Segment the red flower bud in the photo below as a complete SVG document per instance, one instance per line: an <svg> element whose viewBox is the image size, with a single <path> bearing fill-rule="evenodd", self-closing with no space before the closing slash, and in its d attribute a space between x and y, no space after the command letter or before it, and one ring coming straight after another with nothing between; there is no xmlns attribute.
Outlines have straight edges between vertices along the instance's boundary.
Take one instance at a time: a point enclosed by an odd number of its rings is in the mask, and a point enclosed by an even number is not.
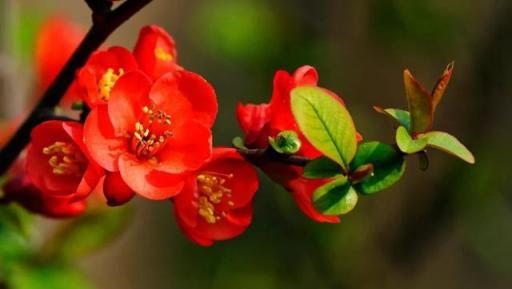
<svg viewBox="0 0 512 289"><path fill-rule="evenodd" d="M205 246L210 246L216 241L234 238L244 232L250 224L252 219L252 199L259 186L257 174L253 166L244 160L233 148L215 148L211 160L188 177L181 193L174 198L174 209L178 224L187 237L199 244Z"/></svg>

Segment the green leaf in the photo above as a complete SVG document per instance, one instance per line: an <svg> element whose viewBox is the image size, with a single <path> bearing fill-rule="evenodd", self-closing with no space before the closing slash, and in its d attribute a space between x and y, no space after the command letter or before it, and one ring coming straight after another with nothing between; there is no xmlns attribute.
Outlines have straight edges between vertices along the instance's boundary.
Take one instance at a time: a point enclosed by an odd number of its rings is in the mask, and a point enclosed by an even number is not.
<svg viewBox="0 0 512 289"><path fill-rule="evenodd" d="M14 204L10 204L8 205L0 205L0 224L6 227L6 229L15 231L18 234L26 238L28 237L32 219L30 214L18 205Z"/></svg>
<svg viewBox="0 0 512 289"><path fill-rule="evenodd" d="M425 89L412 75L409 70L405 69L404 72L404 83L406 96L408 101L409 109L411 116L411 133L421 133L431 130L433 119L433 111L431 94L425 90Z"/></svg>
<svg viewBox="0 0 512 289"><path fill-rule="evenodd" d="M351 186L348 182L346 177L341 177L320 187L313 193L313 200L315 208L325 215L339 215L348 213L356 206L358 198L356 191Z"/></svg>
<svg viewBox="0 0 512 289"><path fill-rule="evenodd" d="M282 131L274 138L269 136L269 143L274 150L279 153L284 154L292 154L297 153L300 149L302 144L296 132L294 131Z"/></svg>
<svg viewBox="0 0 512 289"><path fill-rule="evenodd" d="M125 205L120 207L104 209L90 212L83 216L74 220L69 223L59 231L52 247L56 256L66 260L75 259L85 256L96 250L101 248L107 245L121 234L127 225L132 214L132 206Z"/></svg>
<svg viewBox="0 0 512 289"><path fill-rule="evenodd" d="M396 134L396 141L398 146L401 151L407 154L413 154L417 152L422 151L427 146L427 142L428 142L426 138L423 138L413 139L408 132L407 129L402 126L401 126L397 129Z"/></svg>
<svg viewBox="0 0 512 289"><path fill-rule="evenodd" d="M360 145L357 153L350 167L358 168L368 164L373 164L373 174L360 182L354 185L355 189L362 194L373 194L383 190L391 186L401 179L405 170L405 162L401 153L390 145L378 142L368 142Z"/></svg>
<svg viewBox="0 0 512 289"><path fill-rule="evenodd" d="M433 131L425 134L419 135L419 139L422 139L428 142L429 147L435 148L457 157L471 164L475 164L475 159L473 155L458 139L451 135L445 132L437 131Z"/></svg>
<svg viewBox="0 0 512 289"><path fill-rule="evenodd" d="M304 177L311 179L331 178L341 174L342 173L341 168L338 164L326 157L319 157L309 162L304 168Z"/></svg>
<svg viewBox="0 0 512 289"><path fill-rule="evenodd" d="M85 278L82 274L75 269L69 266L47 265L34 265L30 266L17 266L13 271L8 278L8 288L17 289L49 289L47 288L56 289L90 289L94 288Z"/></svg>
<svg viewBox="0 0 512 289"><path fill-rule="evenodd" d="M322 89L317 87L304 86L293 89L291 93L291 106L293 114L302 132L312 145L325 155L339 164L344 170L348 170L348 165L354 156L357 148L356 133L355 127L352 119L348 111L339 101Z"/></svg>
<svg viewBox="0 0 512 289"><path fill-rule="evenodd" d="M232 144L235 148L242 149L247 149L247 148L244 143L244 140L240 137L238 136L234 138L233 137Z"/></svg>
<svg viewBox="0 0 512 289"><path fill-rule="evenodd" d="M378 106L374 106L374 110L378 112L386 115L389 116L395 120L401 125L403 126L409 131L411 130L410 119L410 113L407 111L399 109L391 108L384 109L384 108Z"/></svg>

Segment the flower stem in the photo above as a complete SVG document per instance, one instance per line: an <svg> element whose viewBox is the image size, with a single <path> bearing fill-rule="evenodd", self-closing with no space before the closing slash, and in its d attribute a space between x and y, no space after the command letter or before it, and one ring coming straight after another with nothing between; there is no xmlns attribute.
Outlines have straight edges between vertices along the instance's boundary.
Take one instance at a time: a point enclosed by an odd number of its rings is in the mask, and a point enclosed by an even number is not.
<svg viewBox="0 0 512 289"><path fill-rule="evenodd" d="M309 158L295 155L279 154L269 147L268 148L262 149L237 148L237 151L248 161L256 165L268 161L280 162L285 164L304 167L311 159Z"/></svg>
<svg viewBox="0 0 512 289"><path fill-rule="evenodd" d="M46 111L56 106L71 84L74 79L76 70L82 67L86 62L91 54L106 40L108 36L127 20L141 9L153 0L128 0L113 10L93 11L93 24L83 40L56 78L43 95L39 102L13 136L0 152L0 175L4 174L15 160L19 154L29 142L31 130L45 118L41 116L41 111Z"/></svg>

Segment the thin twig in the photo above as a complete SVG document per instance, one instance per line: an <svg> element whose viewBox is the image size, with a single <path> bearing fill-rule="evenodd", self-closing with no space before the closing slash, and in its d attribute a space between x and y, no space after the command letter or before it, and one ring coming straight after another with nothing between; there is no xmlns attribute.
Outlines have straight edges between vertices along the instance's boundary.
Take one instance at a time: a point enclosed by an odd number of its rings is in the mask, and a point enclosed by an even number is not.
<svg viewBox="0 0 512 289"><path fill-rule="evenodd" d="M0 176L5 173L30 140L30 133L33 128L42 121L39 112L55 107L63 96L74 79L76 70L80 68L84 65L91 54L106 40L108 36L127 20L137 12L153 0L128 0L112 11L108 10L102 13L97 11L93 12L93 24L84 39L54 81L46 91L37 105L7 144L3 148L0 153ZM94 1L86 1L91 4Z"/></svg>
<svg viewBox="0 0 512 289"><path fill-rule="evenodd" d="M237 151L247 160L252 163L256 165L263 162L268 161L280 162L286 164L303 167L312 160L310 158L294 155L280 154L269 148L261 149L237 148Z"/></svg>

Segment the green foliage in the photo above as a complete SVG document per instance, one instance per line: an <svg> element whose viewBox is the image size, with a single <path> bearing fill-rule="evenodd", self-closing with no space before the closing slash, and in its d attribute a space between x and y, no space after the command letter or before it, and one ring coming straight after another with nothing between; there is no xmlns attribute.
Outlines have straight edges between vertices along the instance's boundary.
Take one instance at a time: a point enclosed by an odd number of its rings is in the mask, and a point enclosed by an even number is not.
<svg viewBox="0 0 512 289"><path fill-rule="evenodd" d="M404 81L405 91L408 103L410 115L411 115L411 133L420 133L428 131L431 129L433 120L433 112L432 99L430 94L412 75L409 70L404 70Z"/></svg>
<svg viewBox="0 0 512 289"><path fill-rule="evenodd" d="M404 126L409 132L411 129L411 122L410 113L407 111L399 109L391 108L384 109L384 108L378 106L374 106L374 109L378 112L388 116L392 118L398 122L401 126Z"/></svg>
<svg viewBox="0 0 512 289"><path fill-rule="evenodd" d="M291 93L291 107L295 118L301 130L307 139L322 153L339 164L346 172L348 169L348 165L354 156L357 150L356 131L353 121L348 111L340 102L320 88L305 86L296 88Z"/></svg>
<svg viewBox="0 0 512 289"><path fill-rule="evenodd" d="M132 208L127 205L121 207L111 208L94 211L89 212L80 218L74 219L59 231L51 245L52 255L64 260L72 260L81 258L96 250L104 247L120 235L126 226L132 214Z"/></svg>
<svg viewBox="0 0 512 289"><path fill-rule="evenodd" d="M428 140L424 138L413 139L409 133L408 133L407 129L402 126L399 126L396 132L396 141L398 146L401 151L407 154L413 154L423 150L427 146Z"/></svg>
<svg viewBox="0 0 512 289"><path fill-rule="evenodd" d="M357 194L348 181L346 177L342 176L320 187L314 192L313 197L314 206L325 215L340 215L348 213L356 206L358 198Z"/></svg>
<svg viewBox="0 0 512 289"><path fill-rule="evenodd" d="M357 168L369 164L373 164L373 171L372 175L364 179L360 182L354 185L354 187L360 194L373 194L391 186L401 179L405 170L405 162L402 155L392 146L378 142L368 142L360 145L357 153L350 167Z"/></svg>
<svg viewBox="0 0 512 289"><path fill-rule="evenodd" d="M445 132L437 131L432 131L425 134L420 135L418 139L423 139L427 141L428 146L445 152L461 159L471 164L475 164L475 159L473 155L458 139L451 135Z"/></svg>
<svg viewBox="0 0 512 289"><path fill-rule="evenodd" d="M312 179L330 178L341 174L342 172L341 167L335 162L326 157L319 157L309 162L304 168L304 177Z"/></svg>
<svg viewBox="0 0 512 289"><path fill-rule="evenodd" d="M8 288L13 289L90 289L94 287L88 283L82 274L81 274L75 269L69 266L61 265L48 265L32 264L34 265L17 266L9 276L8 281Z"/></svg>
<svg viewBox="0 0 512 289"><path fill-rule="evenodd" d="M282 131L275 137L269 137L269 143L274 150L279 153L284 154L294 154L300 150L302 144L296 132L294 131Z"/></svg>

